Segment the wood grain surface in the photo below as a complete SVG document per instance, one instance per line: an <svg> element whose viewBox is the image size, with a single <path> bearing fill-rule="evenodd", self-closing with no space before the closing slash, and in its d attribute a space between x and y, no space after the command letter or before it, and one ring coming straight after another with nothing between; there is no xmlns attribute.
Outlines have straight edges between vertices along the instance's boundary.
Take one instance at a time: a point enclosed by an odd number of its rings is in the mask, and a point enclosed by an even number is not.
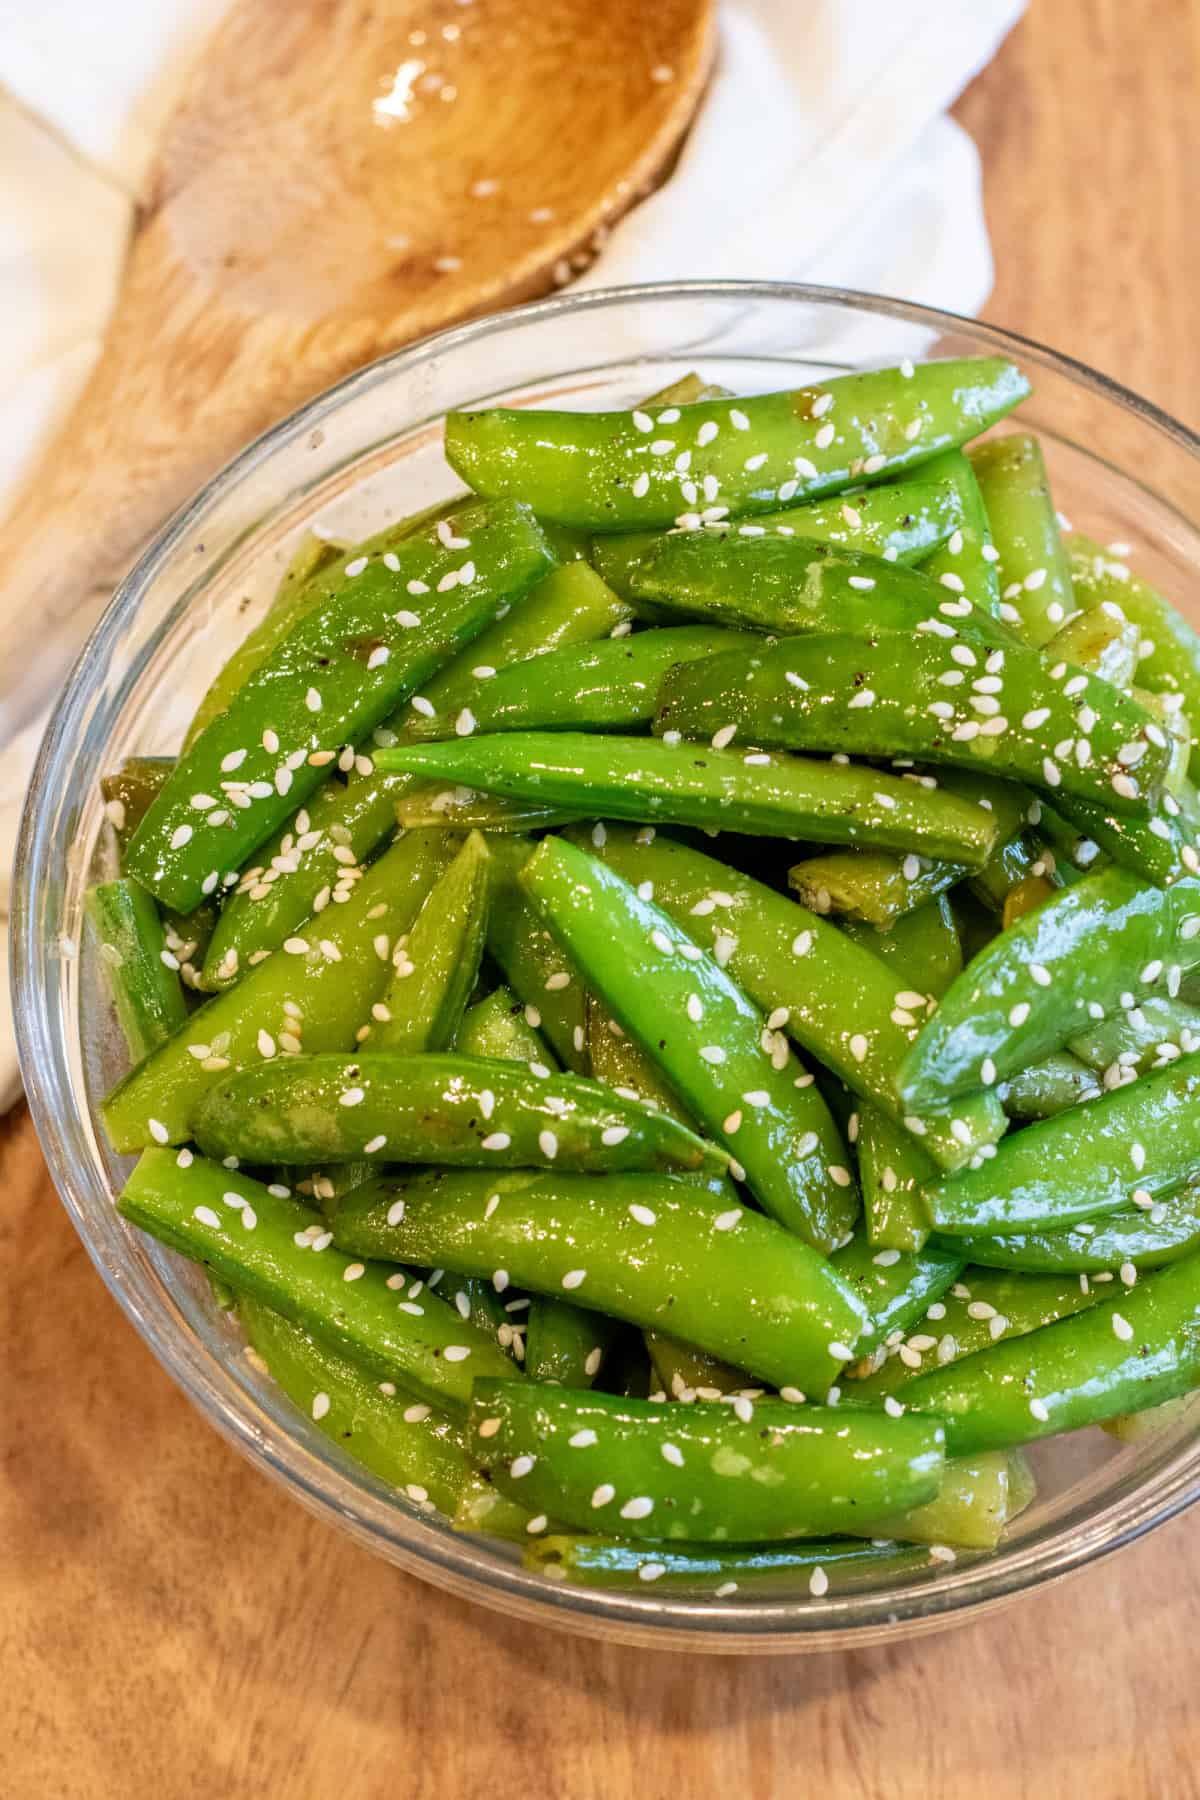
<svg viewBox="0 0 1200 1800"><path fill-rule="evenodd" d="M0 1502L0 1793L15 1800L129 1800L358 1799L441 1800L527 1788L552 1800L697 1800L741 1794L760 1800L936 1800L943 1795L1032 1800L1185 1800L1200 1793L1200 1517L1185 1518L1082 1577L977 1624L892 1649L793 1659L689 1659L531 1633L388 1570L292 1506L211 1432L168 1381L105 1293L46 1180L26 1117L0 1123L0 1342L4 1345ZM1200 347L1195 328L1200 7L1190 0L1034 0L1027 18L957 110L982 148L999 279L987 315L1095 362L1196 423L1200 412Z"/></svg>

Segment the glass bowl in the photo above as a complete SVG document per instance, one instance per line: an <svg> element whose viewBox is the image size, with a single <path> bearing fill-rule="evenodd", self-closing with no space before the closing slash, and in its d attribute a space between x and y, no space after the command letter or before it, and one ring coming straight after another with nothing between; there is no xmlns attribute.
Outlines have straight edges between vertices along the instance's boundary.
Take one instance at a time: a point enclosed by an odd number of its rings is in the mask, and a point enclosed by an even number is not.
<svg viewBox="0 0 1200 1800"><path fill-rule="evenodd" d="M1095 1429L1035 1449L1040 1495L993 1555L815 1599L799 1581L729 1598L581 1589L523 1570L512 1546L456 1534L348 1460L256 1370L198 1270L125 1225L112 1204L129 1164L105 1145L93 1108L127 1061L95 966L80 939L85 885L111 864L98 777L130 753L169 753L219 658L261 611L299 532L311 522L352 539L457 487L441 456L439 421L448 408L500 400L586 408L631 404L691 369L746 393L915 355L1009 354L1026 368L1038 389L1020 418L1042 434L1060 508L1094 537L1127 543L1136 565L1195 615L1200 612L1200 440L1147 403L1077 363L999 330L903 303L822 288L734 282L661 285L564 296L450 330L360 371L257 440L167 524L122 585L77 662L51 721L28 797L18 857L13 927L15 1003L26 1089L53 1179L100 1273L152 1350L211 1423L305 1505L387 1559L446 1588L526 1619L649 1645L728 1652L841 1648L930 1629L1067 1574L1171 1517L1200 1494L1200 1424L1195 1415L1138 1444L1119 1444Z"/></svg>

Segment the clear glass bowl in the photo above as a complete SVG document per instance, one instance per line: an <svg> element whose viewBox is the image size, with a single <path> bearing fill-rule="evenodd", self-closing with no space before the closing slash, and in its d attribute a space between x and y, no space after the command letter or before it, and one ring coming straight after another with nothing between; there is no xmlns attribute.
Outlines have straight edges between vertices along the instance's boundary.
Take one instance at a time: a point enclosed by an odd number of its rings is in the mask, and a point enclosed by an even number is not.
<svg viewBox="0 0 1200 1800"><path fill-rule="evenodd" d="M1200 440L1154 408L1080 365L1003 332L917 307L858 294L770 284L695 283L570 295L452 330L364 369L255 442L166 526L123 584L79 659L53 716L29 794L16 870L13 986L27 1092L53 1178L101 1275L160 1361L217 1428L304 1504L389 1560L446 1588L528 1619L650 1645L730 1652L845 1647L930 1629L1077 1569L1175 1514L1200 1494L1200 1423L1194 1418L1139 1444L1120 1445L1096 1430L1046 1444L1033 1453L1041 1493L993 1556L814 1601L798 1582L728 1599L578 1589L525 1571L511 1546L454 1534L348 1460L253 1367L196 1269L126 1226L111 1203L129 1164L106 1146L93 1107L126 1064L96 967L80 942L85 885L110 865L98 781L127 754L171 751L217 660L262 609L298 533L314 519L351 538L454 490L440 452L439 420L450 407L500 400L589 408L631 404L691 369L746 393L912 355L1010 354L1027 369L1038 389L1020 419L1043 435L1059 507L1092 536L1129 543L1134 563L1196 616L1200 611Z"/></svg>

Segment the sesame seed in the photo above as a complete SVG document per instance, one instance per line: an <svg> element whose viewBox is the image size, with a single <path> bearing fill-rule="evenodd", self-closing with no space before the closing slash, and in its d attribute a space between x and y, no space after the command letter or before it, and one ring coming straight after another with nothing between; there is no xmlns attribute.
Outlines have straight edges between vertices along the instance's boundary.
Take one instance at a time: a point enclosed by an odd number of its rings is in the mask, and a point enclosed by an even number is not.
<svg viewBox="0 0 1200 1800"><path fill-rule="evenodd" d="M715 1229L724 1232L736 1228L740 1221L743 1209L739 1207L722 1212L715 1217L713 1222Z"/></svg>
<svg viewBox="0 0 1200 1800"><path fill-rule="evenodd" d="M583 1269L574 1269L566 1272L562 1278L561 1284L564 1289L573 1290L581 1286L586 1278L587 1271Z"/></svg>
<svg viewBox="0 0 1200 1800"><path fill-rule="evenodd" d="M823 1598L828 1591L829 1583L828 1577L824 1569L818 1565L813 1568L810 1575L808 1585L810 1594L815 1598Z"/></svg>
<svg viewBox="0 0 1200 1800"><path fill-rule="evenodd" d="M1048 1408L1042 1399L1035 1397L1029 1401L1029 1410L1032 1416L1041 1423L1048 1422L1050 1417Z"/></svg>
<svg viewBox="0 0 1200 1800"><path fill-rule="evenodd" d="M815 447L821 450L825 450L833 444L835 436L835 427L831 422L822 426L817 432L814 439Z"/></svg>

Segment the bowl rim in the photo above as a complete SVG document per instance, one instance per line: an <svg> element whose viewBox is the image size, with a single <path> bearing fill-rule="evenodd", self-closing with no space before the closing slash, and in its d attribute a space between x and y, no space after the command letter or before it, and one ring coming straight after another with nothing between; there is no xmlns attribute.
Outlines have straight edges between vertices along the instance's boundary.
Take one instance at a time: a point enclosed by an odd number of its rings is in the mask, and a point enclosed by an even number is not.
<svg viewBox="0 0 1200 1800"><path fill-rule="evenodd" d="M314 1512L407 1569L461 1595L526 1618L585 1630L594 1625L634 1644L722 1652L837 1648L935 1627L967 1613L978 1615L1131 1543L1200 1499L1200 1430L1131 1493L1094 1511L1082 1526L1058 1523L1040 1540L898 1586L828 1596L817 1603L763 1596L733 1603L552 1583L496 1556L482 1544L406 1510L386 1486L338 1457L313 1454L261 1406L228 1364L181 1326L163 1291L125 1260L111 1258L91 1227L90 1210L113 1196L97 1164L82 1168L66 1140L63 1121L74 1100L60 1060L35 929L35 898L62 854L38 826L84 711L91 668L106 662L124 626L179 544L211 510L284 444L314 429L349 400L422 364L493 333L633 302L730 300L805 303L901 320L940 335L964 332L1002 352L1048 368L1132 414L1187 454L1200 459L1200 434L1109 376L1020 333L920 304L849 289L774 281L686 280L598 288L561 294L476 318L423 338L357 370L260 434L165 522L126 574L82 649L54 705L25 800L14 867L11 985L20 1061L29 1107L55 1187L107 1288L176 1384L223 1435Z"/></svg>

